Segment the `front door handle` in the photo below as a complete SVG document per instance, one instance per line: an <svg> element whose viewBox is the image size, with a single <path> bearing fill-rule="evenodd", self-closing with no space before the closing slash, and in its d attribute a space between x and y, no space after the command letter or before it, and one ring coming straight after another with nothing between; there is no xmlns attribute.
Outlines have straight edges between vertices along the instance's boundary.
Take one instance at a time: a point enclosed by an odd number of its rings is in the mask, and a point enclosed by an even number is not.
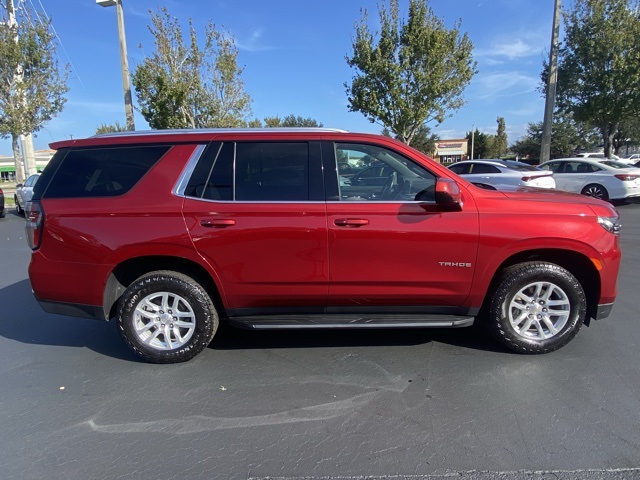
<svg viewBox="0 0 640 480"><path fill-rule="evenodd" d="M355 228L367 225L369 224L369 219L346 218L347 219L338 219L334 220L334 225L338 226L350 228Z"/></svg>
<svg viewBox="0 0 640 480"><path fill-rule="evenodd" d="M223 228L236 225L236 221L233 219L204 219L200 221L200 225L204 227L215 228Z"/></svg>

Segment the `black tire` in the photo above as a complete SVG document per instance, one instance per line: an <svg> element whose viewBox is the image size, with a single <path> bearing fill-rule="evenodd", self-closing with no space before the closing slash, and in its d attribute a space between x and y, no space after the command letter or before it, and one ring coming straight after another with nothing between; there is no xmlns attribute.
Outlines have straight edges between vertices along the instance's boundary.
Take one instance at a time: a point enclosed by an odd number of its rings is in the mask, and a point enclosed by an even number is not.
<svg viewBox="0 0 640 480"><path fill-rule="evenodd" d="M145 360L154 363L177 363L190 360L207 347L216 333L219 323L218 315L211 299L203 287L190 277L180 273L169 271L158 271L144 275L131 284L119 300L117 312L117 323L119 332L125 343L139 356Z"/></svg>
<svg viewBox="0 0 640 480"><path fill-rule="evenodd" d="M544 262L528 262L513 266L505 270L491 299L488 318L489 329L498 341L512 351L519 353L536 354L552 352L567 344L578 332L584 321L587 309L586 299L582 286L570 272L557 265Z"/></svg>
<svg viewBox="0 0 640 480"><path fill-rule="evenodd" d="M20 205L18 201L17 196L14 196L14 199L17 213L21 216L24 212L23 208Z"/></svg>
<svg viewBox="0 0 640 480"><path fill-rule="evenodd" d="M606 201L609 199L609 195L607 189L601 185L597 184L589 184L582 189L581 194L584 195L600 199Z"/></svg>

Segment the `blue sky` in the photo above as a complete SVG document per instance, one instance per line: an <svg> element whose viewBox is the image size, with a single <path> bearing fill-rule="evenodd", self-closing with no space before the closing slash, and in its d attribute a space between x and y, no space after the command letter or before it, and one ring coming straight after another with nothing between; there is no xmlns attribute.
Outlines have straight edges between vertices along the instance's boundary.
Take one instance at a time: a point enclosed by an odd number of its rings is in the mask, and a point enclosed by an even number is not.
<svg viewBox="0 0 640 480"><path fill-rule="evenodd" d="M380 133L381 127L368 121L359 113L349 112L343 83L350 80L353 73L343 58L350 52L355 22L361 17L360 8L368 8L370 26L377 22L376 0L274 0L270 1L242 0L123 0L129 61L131 70L153 51L153 41L147 29L150 19L149 12L164 6L186 26L189 16L202 36L209 19L233 35L239 48L238 62L245 67L243 77L247 91L253 98L252 109L254 117L294 114L314 118L326 126L364 132ZM479 71L465 92L466 105L441 125L428 125L443 139L463 137L474 125L485 133L496 133L496 117L505 116L510 143L524 134L528 122L543 120L544 101L537 90L542 62L548 57L554 0L430 0L433 10L450 28L458 18L473 42ZM61 63L70 63L68 100L63 112L40 131L35 140L36 149L47 148L48 143L57 140L90 136L101 123L125 122L117 33L116 9L97 6L94 0L23 0L50 15L61 43L58 49ZM1 140L0 154L9 155L11 151L9 140ZM140 113L136 112L136 129L149 128ZM400 0L403 17L409 0Z"/></svg>

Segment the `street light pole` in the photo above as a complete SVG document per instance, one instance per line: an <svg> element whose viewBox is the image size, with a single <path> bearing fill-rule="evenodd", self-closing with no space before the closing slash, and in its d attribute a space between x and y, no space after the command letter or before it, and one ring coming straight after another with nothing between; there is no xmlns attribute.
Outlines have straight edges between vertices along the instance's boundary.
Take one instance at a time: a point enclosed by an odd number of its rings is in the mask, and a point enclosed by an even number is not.
<svg viewBox="0 0 640 480"><path fill-rule="evenodd" d="M557 69L558 43L560 16L560 8L561 0L555 0L555 7L554 11L550 53L546 91L546 96L543 129L541 144L540 163L550 160L550 150L553 116L553 112L555 101L558 72Z"/></svg>
<svg viewBox="0 0 640 480"><path fill-rule="evenodd" d="M131 131L135 130L134 118L130 82L130 74L128 64L126 41L122 0L96 0L96 3L104 7L116 6L119 42L122 74L122 84L123 88L127 130Z"/></svg>
<svg viewBox="0 0 640 480"><path fill-rule="evenodd" d="M472 129L471 148L471 160L475 159L474 158L474 145L475 129L475 125L472 125Z"/></svg>

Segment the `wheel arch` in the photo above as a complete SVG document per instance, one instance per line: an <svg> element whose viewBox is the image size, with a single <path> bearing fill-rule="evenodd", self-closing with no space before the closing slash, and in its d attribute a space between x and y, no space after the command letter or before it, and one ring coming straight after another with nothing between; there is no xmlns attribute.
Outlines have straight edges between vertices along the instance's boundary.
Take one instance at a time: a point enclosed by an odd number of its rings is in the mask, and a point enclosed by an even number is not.
<svg viewBox="0 0 640 480"><path fill-rule="evenodd" d="M587 315L584 323L588 325L591 318L595 318L601 291L601 281L597 269L591 260L583 254L575 251L560 249L535 249L516 253L504 260L494 274L484 300L482 310L485 311L488 304L499 283L504 270L514 265L522 263L536 261L552 263L563 267L576 277L583 289L587 300Z"/></svg>
<svg viewBox="0 0 640 480"><path fill-rule="evenodd" d="M223 302L217 286L209 272L201 265L191 260L179 257L157 255L132 258L122 262L115 267L107 279L103 296L103 306L106 319L114 318L117 308L118 301L129 285L142 276L153 271L166 270L181 273L194 279L206 290L219 313L223 312Z"/></svg>

